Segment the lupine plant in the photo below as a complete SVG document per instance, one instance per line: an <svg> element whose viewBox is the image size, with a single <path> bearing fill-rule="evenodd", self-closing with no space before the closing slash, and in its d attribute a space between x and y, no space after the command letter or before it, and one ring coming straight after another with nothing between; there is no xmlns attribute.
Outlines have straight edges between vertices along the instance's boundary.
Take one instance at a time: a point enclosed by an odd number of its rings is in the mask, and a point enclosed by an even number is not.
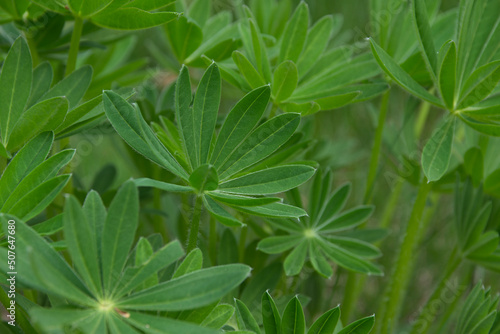
<svg viewBox="0 0 500 334"><path fill-rule="evenodd" d="M0 333L151 334L366 334L425 333L500 334L499 296L500 250L500 84L500 2L496 0L371 0L367 3L295 0L0 0Z"/></svg>

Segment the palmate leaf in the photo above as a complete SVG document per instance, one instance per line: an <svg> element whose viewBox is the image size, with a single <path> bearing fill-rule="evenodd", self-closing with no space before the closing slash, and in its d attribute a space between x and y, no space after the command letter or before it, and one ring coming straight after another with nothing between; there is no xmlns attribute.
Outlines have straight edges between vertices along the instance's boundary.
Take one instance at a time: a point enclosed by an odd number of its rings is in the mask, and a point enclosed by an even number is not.
<svg viewBox="0 0 500 334"><path fill-rule="evenodd" d="M374 210L373 206L359 206L345 212L340 213L347 199L350 189L349 183L330 193L331 174L327 172L324 176L320 174L315 177L311 189L309 211L309 216L300 218L298 222L290 219L268 219L269 224L279 230L285 231L287 235L273 236L264 239L259 242L257 248L265 253L274 254L282 253L291 250L285 259L284 266L286 274L290 276L299 274L308 258L314 269L323 276L330 277L333 273L329 260L349 270L374 275L382 275L381 269L369 260L379 257L381 253L377 248L354 234L344 236L345 231L352 229L365 222L370 217Z"/></svg>
<svg viewBox="0 0 500 334"><path fill-rule="evenodd" d="M463 307L458 315L457 332L459 334L471 333L472 334L485 334L490 333L490 330L493 326L497 313L498 297L494 298L491 293L490 289L485 289L480 281L480 283L476 284L474 288L470 293L465 302Z"/></svg>

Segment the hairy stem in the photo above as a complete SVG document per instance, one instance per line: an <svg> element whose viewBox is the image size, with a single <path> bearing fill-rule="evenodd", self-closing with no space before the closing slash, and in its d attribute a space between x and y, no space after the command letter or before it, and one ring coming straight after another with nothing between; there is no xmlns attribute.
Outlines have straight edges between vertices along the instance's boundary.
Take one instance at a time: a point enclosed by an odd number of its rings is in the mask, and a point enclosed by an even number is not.
<svg viewBox="0 0 500 334"><path fill-rule="evenodd" d="M414 252L420 236L422 232L422 218L426 203L427 196L431 189L431 184L428 183L425 177L421 182L418 192L406 229L403 241L396 262L395 268L388 285L379 314L379 320L376 333L390 334L394 331L400 314L400 310L411 273L412 266L414 262Z"/></svg>
<svg viewBox="0 0 500 334"><path fill-rule="evenodd" d="M80 41L82 33L83 27L83 18L77 16L75 19L69 52L68 57L65 76L67 76L73 72L76 68L77 59L79 51Z"/></svg>
<svg viewBox="0 0 500 334"><path fill-rule="evenodd" d="M200 196L196 196L195 204L194 209L193 215L191 221L188 242L187 249L187 253L188 253L197 247L197 245L199 229L201 214L202 204L202 197Z"/></svg>

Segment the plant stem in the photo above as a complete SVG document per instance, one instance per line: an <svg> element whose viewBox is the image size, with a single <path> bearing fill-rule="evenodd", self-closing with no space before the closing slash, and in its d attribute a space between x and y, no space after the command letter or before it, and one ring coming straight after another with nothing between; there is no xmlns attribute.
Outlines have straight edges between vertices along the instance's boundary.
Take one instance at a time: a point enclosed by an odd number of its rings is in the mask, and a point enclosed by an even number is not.
<svg viewBox="0 0 500 334"><path fill-rule="evenodd" d="M371 200L372 192L379 165L379 159L381 147L382 145L384 125L388 111L389 91L388 91L383 94L380 105L380 109L376 131L375 132L373 148L372 148L367 181L363 202L368 205ZM349 272L345 289L345 293L343 299L341 318L343 323L348 323L352 312L362 288L365 278L355 273ZM364 228L364 223L361 227L359 228Z"/></svg>
<svg viewBox="0 0 500 334"><path fill-rule="evenodd" d="M71 39L70 49L69 51L65 75L67 76L73 72L76 68L77 59L79 51L80 41L82 33L83 27L83 18L76 16L75 18L72 36Z"/></svg>
<svg viewBox="0 0 500 334"><path fill-rule="evenodd" d="M445 298L448 299L445 294L447 292L446 288L450 286L449 281L451 276L456 270L460 264L462 259L458 254L456 247L452 253L451 258L446 267L444 274L436 288L422 310L419 316L412 326L411 334L420 334L427 333L432 324L433 324L439 309L436 305L442 306L440 305L446 302ZM452 294L456 294L453 290Z"/></svg>
<svg viewBox="0 0 500 334"><path fill-rule="evenodd" d="M197 244L199 229L201 215L202 203L202 197L200 196L196 196L195 204L194 209L193 215L191 220L191 224L189 234L187 249L187 253L188 253L197 247Z"/></svg>
<svg viewBox="0 0 500 334"><path fill-rule="evenodd" d="M36 44L32 36L31 37L31 33L26 33L25 35L30 51L32 58L33 66L34 68L37 67L40 62L40 59Z"/></svg>
<svg viewBox="0 0 500 334"><path fill-rule="evenodd" d="M416 139L420 138L425 124L431 107L430 103L423 101L421 106L419 109L419 111L415 125L414 132ZM433 91L432 89L431 92Z"/></svg>
<svg viewBox="0 0 500 334"><path fill-rule="evenodd" d="M371 201L373 187L377 173L381 146L382 146L383 135L383 131L388 109L389 95L390 97L389 90L383 94L382 98L379 115L378 122L374 138L374 142L371 154L369 169L364 197L364 203L367 204Z"/></svg>
<svg viewBox="0 0 500 334"><path fill-rule="evenodd" d="M246 241L247 233L248 229L247 225L245 225L241 227L241 229L239 243L239 251L238 249L239 257L239 262L243 263L244 261L244 257Z"/></svg>
<svg viewBox="0 0 500 334"><path fill-rule="evenodd" d="M390 227L394 213L397 207L398 201L399 201L402 190L405 183L404 179L398 178L391 192L391 194L384 209L384 211L380 220L380 227L385 229Z"/></svg>
<svg viewBox="0 0 500 334"><path fill-rule="evenodd" d="M169 234L165 222L163 218L160 214L154 214L153 219L155 232L159 233L162 237L166 243L169 239ZM153 204L154 208L158 213L161 212L162 207L161 204L161 190L157 188L153 188ZM155 179L161 179L161 171L162 171L160 167L155 165L154 167L154 175Z"/></svg>
<svg viewBox="0 0 500 334"><path fill-rule="evenodd" d="M393 275L391 277L385 294L382 300L383 302L378 318L381 319L378 324L376 333L385 334L389 334L393 332L397 323L400 313L401 306L406 288L409 280L414 259L414 250L421 234L422 221L422 217L426 204L427 196L431 189L431 184L428 183L426 178L424 177L420 185L418 192L409 220L404 237L396 263Z"/></svg>
<svg viewBox="0 0 500 334"><path fill-rule="evenodd" d="M212 264L214 265L216 264L217 256L217 227L215 219L212 215L210 215L209 226L209 254Z"/></svg>

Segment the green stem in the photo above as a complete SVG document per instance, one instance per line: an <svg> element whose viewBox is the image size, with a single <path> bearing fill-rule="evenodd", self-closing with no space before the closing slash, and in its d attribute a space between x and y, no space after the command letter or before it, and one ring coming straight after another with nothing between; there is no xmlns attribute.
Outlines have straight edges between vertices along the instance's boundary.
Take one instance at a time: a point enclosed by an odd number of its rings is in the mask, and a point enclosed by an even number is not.
<svg viewBox="0 0 500 334"><path fill-rule="evenodd" d="M434 322L438 312L441 308L442 304L449 303L448 291L450 284L450 278L460 264L462 259L458 254L456 247L452 252L451 259L448 263L443 276L433 293L422 310L419 316L412 326L411 334L420 334L427 333ZM454 296L457 291L451 291Z"/></svg>
<svg viewBox="0 0 500 334"><path fill-rule="evenodd" d="M209 255L213 265L217 264L216 263L217 257L217 227L215 219L212 215L210 215L209 226Z"/></svg>
<svg viewBox="0 0 500 334"><path fill-rule="evenodd" d="M246 242L247 233L248 229L247 225L243 225L245 226L241 227L240 237L239 244L239 251L238 249L239 257L239 262L243 263L244 261L244 257Z"/></svg>
<svg viewBox="0 0 500 334"><path fill-rule="evenodd" d="M403 178L398 178L392 190L388 201L384 209L384 211L380 220L380 226L378 227L385 229L390 227L398 202L400 200L400 196L405 182Z"/></svg>
<svg viewBox="0 0 500 334"><path fill-rule="evenodd" d="M33 67L37 67L40 62L40 58L36 44L33 38L30 33L25 34L25 35L30 51L32 57Z"/></svg>
<svg viewBox="0 0 500 334"><path fill-rule="evenodd" d="M423 101L421 107L420 105L419 111L415 125L414 132L417 139L421 137L421 134L425 125L430 110L431 104L425 101Z"/></svg>
<svg viewBox="0 0 500 334"><path fill-rule="evenodd" d="M388 110L389 95L390 95L388 90L382 97L379 115L378 122L374 138L374 143L372 148L366 187L364 197L364 203L367 204L371 201L372 192L378 169L379 157L382 144L384 126Z"/></svg>
<svg viewBox="0 0 500 334"><path fill-rule="evenodd" d="M187 253L188 253L197 247L197 245L199 229L201 214L202 204L202 197L200 196L196 196L196 198L193 215L191 220L191 224L189 234L187 249Z"/></svg>
<svg viewBox="0 0 500 334"><path fill-rule="evenodd" d="M71 39L70 49L69 51L65 75L67 76L73 72L76 68L76 65L79 51L80 41L82 33L83 27L83 18L77 16L75 18L72 36Z"/></svg>
<svg viewBox="0 0 500 334"><path fill-rule="evenodd" d="M421 183L418 192L409 220L404 237L396 263L393 275L391 277L386 291L378 318L379 320L376 333L385 334L389 334L393 332L396 326L399 317L404 295L411 273L412 266L414 262L415 249L421 234L422 222L422 217L426 204L427 196L431 189L431 184L428 183L425 177Z"/></svg>
<svg viewBox="0 0 500 334"><path fill-rule="evenodd" d="M170 239L168 231L165 222L163 218L160 214L154 214L153 217L154 230L161 235L164 241L166 242ZM157 188L153 188L153 203L154 209L158 212L162 211L161 198L161 190ZM160 167L155 165L154 168L154 179L161 179L161 171L162 171Z"/></svg>

